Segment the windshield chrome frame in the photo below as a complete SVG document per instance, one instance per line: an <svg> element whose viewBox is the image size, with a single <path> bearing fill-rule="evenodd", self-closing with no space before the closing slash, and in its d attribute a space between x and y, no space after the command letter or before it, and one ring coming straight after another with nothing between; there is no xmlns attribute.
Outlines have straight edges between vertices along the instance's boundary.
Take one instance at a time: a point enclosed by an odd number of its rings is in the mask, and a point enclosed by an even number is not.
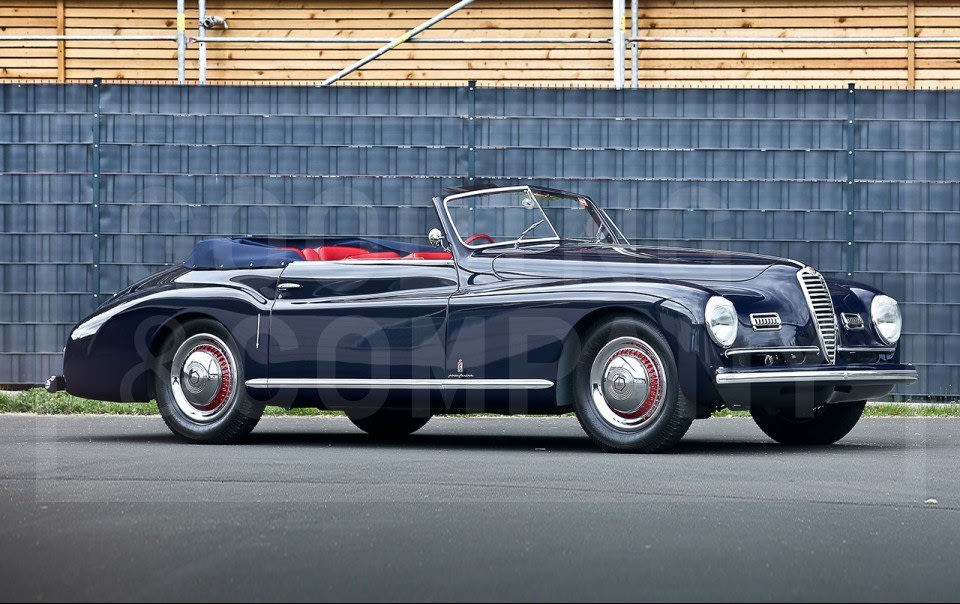
<svg viewBox="0 0 960 604"><path fill-rule="evenodd" d="M562 239L541 205L532 187L528 185L517 185L515 186L499 187L462 192L443 198L442 204L447 220L460 244L470 250L479 250L497 247L514 246L520 243L525 244L550 242L559 243ZM553 232L555 237L517 240L517 238L507 241L476 245L466 243L457 226L457 222L453 219L449 209L449 202L469 197L509 192L513 191L526 191L527 195L536 205L545 221ZM623 236L618 226L609 217L604 210L590 200L589 203L593 210L593 214L600 218L601 224L614 240L621 239L604 245L620 245L629 244L628 240ZM572 199L586 199L585 197L570 193Z"/></svg>
<svg viewBox="0 0 960 604"><path fill-rule="evenodd" d="M471 250L484 249L494 247L513 245L518 242L518 238L508 241L476 245L468 244L460 233L456 222L452 217L449 208L449 202L469 197L474 197L514 191L525 191L529 199L533 201L545 221L553 232L555 237L531 239L525 239L522 243L549 242L560 242L560 237L529 186L525 185L507 187L501 187L464 192L446 197L443 201L443 206L452 229L462 245Z"/></svg>

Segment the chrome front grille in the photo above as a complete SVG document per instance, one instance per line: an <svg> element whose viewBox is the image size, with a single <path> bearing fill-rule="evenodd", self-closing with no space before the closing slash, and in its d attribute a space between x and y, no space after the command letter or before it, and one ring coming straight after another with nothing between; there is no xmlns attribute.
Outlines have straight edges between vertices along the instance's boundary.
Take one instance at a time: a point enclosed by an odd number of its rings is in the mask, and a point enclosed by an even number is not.
<svg viewBox="0 0 960 604"><path fill-rule="evenodd" d="M819 273L807 267L798 272L798 277L816 326L818 335L825 357L831 365L835 362L837 347L837 323L833 304L824 279Z"/></svg>

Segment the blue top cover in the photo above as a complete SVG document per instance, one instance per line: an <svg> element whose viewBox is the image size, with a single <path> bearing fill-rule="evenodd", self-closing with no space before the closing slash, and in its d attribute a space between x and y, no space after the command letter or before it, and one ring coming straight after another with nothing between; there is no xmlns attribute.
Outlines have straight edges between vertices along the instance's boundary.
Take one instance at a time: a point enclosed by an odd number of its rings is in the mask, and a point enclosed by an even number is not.
<svg viewBox="0 0 960 604"><path fill-rule="evenodd" d="M200 241L183 264L186 268L197 269L219 269L268 268L285 267L291 262L303 260L302 256L295 251L250 239L215 238ZM335 240L325 241L323 245L334 245L355 247L374 252L395 252L402 256L421 251L436 251L431 245L408 243L376 238L355 238L348 240Z"/></svg>
<svg viewBox="0 0 960 604"><path fill-rule="evenodd" d="M220 269L265 268L283 267L294 261L303 259L297 252L278 248L273 246L246 239L217 238L199 241L184 263L185 267L193 269Z"/></svg>

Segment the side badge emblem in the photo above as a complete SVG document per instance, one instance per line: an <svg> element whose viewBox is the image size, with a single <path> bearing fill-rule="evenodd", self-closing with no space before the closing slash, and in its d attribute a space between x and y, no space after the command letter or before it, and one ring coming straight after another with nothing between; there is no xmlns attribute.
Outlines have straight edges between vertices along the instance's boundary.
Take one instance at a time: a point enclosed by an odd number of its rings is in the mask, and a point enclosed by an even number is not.
<svg viewBox="0 0 960 604"><path fill-rule="evenodd" d="M457 373L462 375L464 367L463 361L462 359L458 359L457 366Z"/></svg>

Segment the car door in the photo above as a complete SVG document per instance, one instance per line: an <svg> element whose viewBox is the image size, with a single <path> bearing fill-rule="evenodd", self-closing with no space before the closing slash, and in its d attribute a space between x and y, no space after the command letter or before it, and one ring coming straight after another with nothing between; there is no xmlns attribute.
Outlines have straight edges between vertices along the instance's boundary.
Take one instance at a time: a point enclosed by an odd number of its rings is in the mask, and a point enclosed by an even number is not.
<svg viewBox="0 0 960 604"><path fill-rule="evenodd" d="M270 382L272 386L313 388L344 387L388 389L408 380L437 379L444 377L446 313L449 298L457 289L457 273L452 261L424 260L374 260L310 261L292 262L279 278L279 294L271 314Z"/></svg>

